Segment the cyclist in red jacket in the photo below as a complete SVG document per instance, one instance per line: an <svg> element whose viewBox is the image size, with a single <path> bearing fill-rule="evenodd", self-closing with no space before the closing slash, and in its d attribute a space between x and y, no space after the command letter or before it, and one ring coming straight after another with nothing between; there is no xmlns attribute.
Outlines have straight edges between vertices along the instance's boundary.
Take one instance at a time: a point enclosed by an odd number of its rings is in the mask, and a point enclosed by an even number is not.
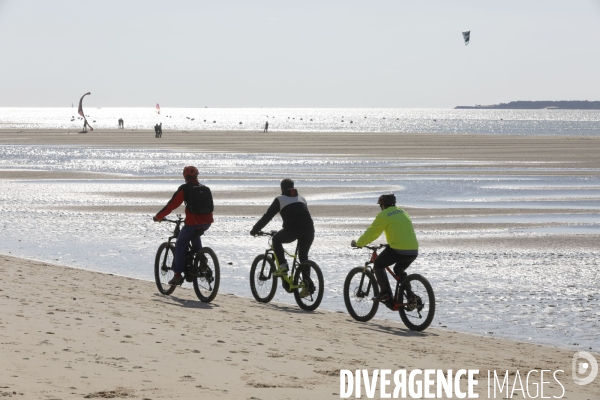
<svg viewBox="0 0 600 400"><path fill-rule="evenodd" d="M188 207L190 189L195 186L199 185L198 178L199 170L193 166L186 166L183 170L183 176L186 183L180 186L166 206L153 217L154 221L159 222L184 202L186 203L186 213L185 224L176 240L175 250L174 271L175 275L168 283L172 285L179 285L183 283L184 279L182 273L185 268L185 257L188 243L192 242L192 251L195 252L202 248L200 237L194 237L197 230L201 229L205 230L209 228L213 221L213 214L195 214L190 211Z"/></svg>

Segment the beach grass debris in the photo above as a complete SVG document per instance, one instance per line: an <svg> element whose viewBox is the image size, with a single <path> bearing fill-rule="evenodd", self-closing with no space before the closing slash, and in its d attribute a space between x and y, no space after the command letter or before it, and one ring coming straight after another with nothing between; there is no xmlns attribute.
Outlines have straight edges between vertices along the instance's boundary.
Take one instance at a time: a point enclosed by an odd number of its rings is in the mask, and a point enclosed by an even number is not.
<svg viewBox="0 0 600 400"><path fill-rule="evenodd" d="M93 392L83 397L86 398L130 398L135 397L133 390L128 389L121 387L119 387L114 390Z"/></svg>

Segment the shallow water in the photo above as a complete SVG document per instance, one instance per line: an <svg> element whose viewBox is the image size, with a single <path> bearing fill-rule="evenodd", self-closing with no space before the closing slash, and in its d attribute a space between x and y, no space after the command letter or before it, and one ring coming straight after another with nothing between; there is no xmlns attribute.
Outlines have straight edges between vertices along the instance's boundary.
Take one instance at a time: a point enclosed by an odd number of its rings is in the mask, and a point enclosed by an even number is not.
<svg viewBox="0 0 600 400"><path fill-rule="evenodd" d="M421 246L419 257L410 270L425 275L433 284L438 306L434 326L461 331L562 346L599 350L596 333L600 325L599 266L599 250L570 251L568 247L560 249L495 250L481 249L476 242L481 238L495 240L540 237L559 234L600 234L600 212L589 212L599 208L600 177L540 176L533 175L518 177L503 175L502 167L491 176L470 176L471 167L459 168L459 173L451 176L411 174L430 167L447 168L457 164L440 160L371 159L367 158L297 156L291 163L280 163L277 155L268 155L141 151L34 146L6 146L0 150L0 169L87 171L122 174L124 179L78 180L3 180L0 190L0 252L153 281L153 265L156 248L169 236L169 225L152 223L149 215L137 213L75 212L71 206L155 205L157 212L168 199L159 197L126 197L129 192L171 192L180 184L178 166L185 162L202 165L202 174L212 176L204 181L216 192L240 189L240 196L223 200L219 204L269 206L272 196L244 197L245 189L269 194L282 176L294 176L301 193L303 188L339 187L341 192L308 196L308 204L362 204L376 211L373 201L383 189L393 190L405 206L447 208L500 208L520 210L516 215L476 215L465 217L414 218L419 239L435 246ZM365 262L369 253L349 248L350 240L359 236L372 219L349 216L340 218L315 218L317 233L311 256L322 267L325 278L325 297L321 307L345 312L342 296L342 285L348 270ZM221 292L251 297L248 281L249 268L254 257L265 250L266 238L251 238L247 233L256 221L256 217L220 216L202 240L219 255L222 267ZM531 223L532 227L492 229L456 228L437 230L425 229L428 223ZM523 213L528 208L554 210L562 208L587 208L586 214ZM398 314L381 309L377 317L400 321ZM444 239L467 239L464 247L444 245ZM293 297L279 290L275 300L293 304ZM266 229L277 229L281 223L276 219ZM398 173L383 176L382 169ZM475 168L487 169L486 163L480 163ZM279 167L275 177L272 168L275 163Z"/></svg>
<svg viewBox="0 0 600 400"><path fill-rule="evenodd" d="M262 130L266 121L269 121L269 131L369 132L445 133L452 134L472 133L495 134L545 135L600 135L600 110L474 110L430 109L330 109L295 108L290 109L248 108L225 109L193 108L162 108L161 114L156 113L154 107L142 108L104 108L88 107L94 104L92 98L86 98L84 108L89 124L98 129L117 129L119 117L124 119L126 129L151 129L156 123L163 123L163 131L177 130ZM21 129L69 129L75 131L80 131L84 123L77 113L77 108L0 108L0 128Z"/></svg>

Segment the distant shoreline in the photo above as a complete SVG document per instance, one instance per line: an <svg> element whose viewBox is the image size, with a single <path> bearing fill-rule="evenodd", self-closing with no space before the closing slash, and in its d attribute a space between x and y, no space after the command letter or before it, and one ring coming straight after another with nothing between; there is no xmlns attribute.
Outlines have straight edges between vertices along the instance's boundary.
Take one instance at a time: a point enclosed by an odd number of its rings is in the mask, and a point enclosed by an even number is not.
<svg viewBox="0 0 600 400"><path fill-rule="evenodd" d="M600 101L511 101L513 102L490 105L461 106L457 106L453 109L557 109L580 110L600 110Z"/></svg>

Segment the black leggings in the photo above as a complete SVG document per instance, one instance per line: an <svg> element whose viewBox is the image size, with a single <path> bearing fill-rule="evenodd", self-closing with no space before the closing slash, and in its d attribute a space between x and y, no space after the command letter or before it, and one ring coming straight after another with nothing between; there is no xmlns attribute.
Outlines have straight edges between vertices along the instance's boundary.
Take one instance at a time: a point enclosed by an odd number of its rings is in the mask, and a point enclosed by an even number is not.
<svg viewBox="0 0 600 400"><path fill-rule="evenodd" d="M308 260L308 254L311 246L314 240L314 231L293 231L282 229L274 235L272 241L275 254L280 264L286 263L285 255L282 243L290 243L298 239L298 258L301 263Z"/></svg>
<svg viewBox="0 0 600 400"><path fill-rule="evenodd" d="M387 247L379 254L374 263L374 271L380 288L382 292L388 292L392 296L393 294L390 289L389 280L386 272L385 267L395 264L393 269L395 274L398 275L404 274L404 272L418 256L416 255L403 255L398 253L391 248Z"/></svg>

